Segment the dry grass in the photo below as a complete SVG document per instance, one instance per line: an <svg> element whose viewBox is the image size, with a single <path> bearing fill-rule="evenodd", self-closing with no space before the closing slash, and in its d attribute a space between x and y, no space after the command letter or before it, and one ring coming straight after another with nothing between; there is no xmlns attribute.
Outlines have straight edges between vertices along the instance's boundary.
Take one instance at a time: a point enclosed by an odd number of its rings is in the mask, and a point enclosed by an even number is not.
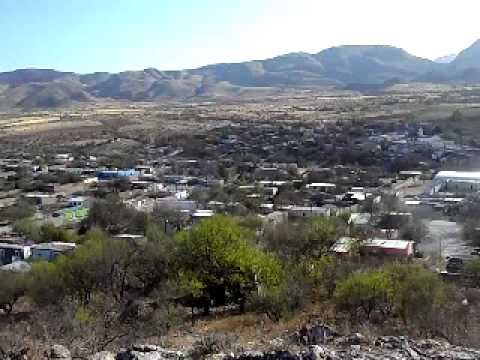
<svg viewBox="0 0 480 360"><path fill-rule="evenodd" d="M297 331L306 324L334 323L334 310L331 304L312 304L300 313L286 319L276 322L271 321L266 315L253 313L239 314L235 314L227 313L197 320L195 325L173 330L168 334L160 339L151 339L154 341L167 344L175 348L189 348L200 338L209 334L215 333L224 334L236 339L237 346L244 350L254 350L269 349L275 346L275 339L289 339Z"/></svg>

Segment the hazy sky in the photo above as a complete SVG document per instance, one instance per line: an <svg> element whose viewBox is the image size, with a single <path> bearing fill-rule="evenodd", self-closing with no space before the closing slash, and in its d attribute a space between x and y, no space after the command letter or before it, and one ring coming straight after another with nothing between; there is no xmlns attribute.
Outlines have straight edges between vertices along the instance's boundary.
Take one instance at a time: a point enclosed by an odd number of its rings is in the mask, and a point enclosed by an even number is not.
<svg viewBox="0 0 480 360"><path fill-rule="evenodd" d="M415 55L430 58L458 52L480 38L478 19L480 12L480 1L472 0L250 0L0 0L0 71L30 67L49 68L80 72L133 70L154 67L164 70L190 68L213 63L261 59L295 51L317 52L328 47L344 44L386 44L401 47Z"/></svg>

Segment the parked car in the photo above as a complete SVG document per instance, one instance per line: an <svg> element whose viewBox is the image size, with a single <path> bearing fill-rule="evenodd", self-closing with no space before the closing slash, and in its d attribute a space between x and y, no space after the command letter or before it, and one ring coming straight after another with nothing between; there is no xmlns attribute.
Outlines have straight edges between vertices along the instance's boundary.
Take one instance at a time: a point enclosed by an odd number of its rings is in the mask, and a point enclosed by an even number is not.
<svg viewBox="0 0 480 360"><path fill-rule="evenodd" d="M448 273L461 273L465 271L465 267L468 262L474 259L474 257L470 255L455 255L447 257L447 260L446 269Z"/></svg>

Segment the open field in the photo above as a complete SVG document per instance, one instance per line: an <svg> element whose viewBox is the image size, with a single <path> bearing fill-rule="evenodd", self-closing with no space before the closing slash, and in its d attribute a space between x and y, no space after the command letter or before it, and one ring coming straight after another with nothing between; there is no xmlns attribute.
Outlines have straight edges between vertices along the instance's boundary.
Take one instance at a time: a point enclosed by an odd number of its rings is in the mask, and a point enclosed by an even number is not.
<svg viewBox="0 0 480 360"><path fill-rule="evenodd" d="M222 100L191 103L141 103L107 102L77 106L51 111L45 111L28 113L8 112L0 113L0 137L37 135L41 137L50 133L66 135L76 129L83 129L81 133L92 139L106 132L115 131L123 136L140 131L175 132L197 132L217 125L221 121L299 121L312 122L355 120L436 121L443 127L454 110L461 109L466 121L458 124L467 133L480 131L480 125L475 121L480 114L480 100L475 89L443 87L422 87L411 85L395 86L390 92L365 96L352 92L337 94L307 92L293 96L266 97L259 100Z"/></svg>

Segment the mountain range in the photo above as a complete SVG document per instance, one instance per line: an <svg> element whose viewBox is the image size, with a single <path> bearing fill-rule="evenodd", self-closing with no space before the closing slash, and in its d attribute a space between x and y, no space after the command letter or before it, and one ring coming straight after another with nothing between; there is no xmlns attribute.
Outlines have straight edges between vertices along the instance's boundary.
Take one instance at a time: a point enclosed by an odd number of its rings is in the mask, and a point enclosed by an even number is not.
<svg viewBox="0 0 480 360"><path fill-rule="evenodd" d="M259 96L263 94L273 94L294 89L322 89L329 88L352 89L379 88L397 83L421 82L475 84L480 84L480 39L449 61L438 62L414 56L399 48L382 45L349 45L330 48L313 54L299 52L279 56L270 59L237 63L211 65L195 69L176 71L162 71L151 68L139 71L128 71L117 73L104 72L87 74L81 74L44 69L24 69L0 73L0 108L46 108L63 106L78 102L95 101L99 99L112 99L134 101L158 101L164 99L184 100L202 97L212 97Z"/></svg>
<svg viewBox="0 0 480 360"><path fill-rule="evenodd" d="M456 59L457 54L449 54L435 59L434 61L438 63L442 63L445 64L450 63Z"/></svg>

